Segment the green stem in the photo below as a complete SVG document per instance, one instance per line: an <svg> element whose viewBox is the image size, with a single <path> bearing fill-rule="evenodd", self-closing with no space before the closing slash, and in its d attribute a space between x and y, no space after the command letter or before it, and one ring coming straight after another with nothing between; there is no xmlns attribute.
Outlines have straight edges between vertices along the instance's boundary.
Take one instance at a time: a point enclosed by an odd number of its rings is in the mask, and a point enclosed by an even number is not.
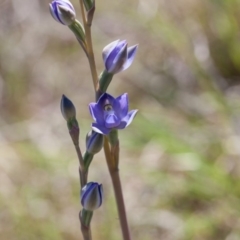
<svg viewBox="0 0 240 240"><path fill-rule="evenodd" d="M87 181L87 175L85 169L84 163L84 159L83 159L81 151L79 145L75 145L75 150L76 150L79 162L79 172L80 180L81 188L82 188L86 185Z"/></svg>
<svg viewBox="0 0 240 240"><path fill-rule="evenodd" d="M72 24L68 26L74 34L76 37L78 41L85 53L88 58L87 48L85 38L85 34L82 26L80 22L76 20L74 20L76 21Z"/></svg>
<svg viewBox="0 0 240 240"><path fill-rule="evenodd" d="M115 197L117 203L118 213L119 215L122 232L123 238L125 240L129 240L131 239L129 230L128 225L126 213L124 201L122 191L121 183L119 173L117 168L115 171L111 171L110 173L114 189Z"/></svg>
<svg viewBox="0 0 240 240"><path fill-rule="evenodd" d="M108 135L108 139L110 144L112 145L110 146L115 146L117 144L118 140L118 130L116 129L112 129Z"/></svg>
<svg viewBox="0 0 240 240"><path fill-rule="evenodd" d="M125 207L122 190L121 184L118 167L118 156L116 157L115 155L111 154L107 137L104 137L104 150L107 163L112 182L114 190L116 202L117 204L118 214L119 216L122 233L123 239L126 240L131 240L128 224L127 219ZM117 147L117 156L119 152L119 147Z"/></svg>
<svg viewBox="0 0 240 240"><path fill-rule="evenodd" d="M88 169L94 156L94 155L86 151L84 154L83 160L84 162L84 166L87 172L88 170Z"/></svg>
<svg viewBox="0 0 240 240"><path fill-rule="evenodd" d="M100 95L105 92L106 92L107 89L113 77L113 74L112 73L108 73L105 69L100 75L99 79L99 83L97 91L101 93Z"/></svg>
<svg viewBox="0 0 240 240"><path fill-rule="evenodd" d="M86 209L82 209L82 212L81 210L79 214L79 218L81 225L81 230L84 240L92 240L90 225L91 217L92 219L93 212L85 210Z"/></svg>
<svg viewBox="0 0 240 240"><path fill-rule="evenodd" d="M90 225L91 220L93 215L93 211L90 211L83 208L81 212L81 221L84 226L89 227Z"/></svg>
<svg viewBox="0 0 240 240"><path fill-rule="evenodd" d="M93 81L94 88L96 91L98 83L98 78L96 68L95 59L92 44L91 29L91 25L85 24L84 27L85 27L86 37L87 47L88 57L91 73Z"/></svg>
<svg viewBox="0 0 240 240"><path fill-rule="evenodd" d="M90 67L92 78L95 91L97 89L98 79L96 68L95 60L93 50L92 44L91 29L91 24L88 24L86 18L85 12L84 9L84 5L83 0L79 0L81 9L82 16L84 28L85 30L86 43L87 47L88 59Z"/></svg>
<svg viewBox="0 0 240 240"><path fill-rule="evenodd" d="M91 72L93 83L95 89L96 91L98 79L97 74L94 56L92 45L91 32L91 26L87 25L87 23L84 8L83 0L79 0L82 16L84 26L85 34L85 38L87 54L88 59L91 71ZM90 224L86 227L82 222L81 219L81 214L80 212L79 216L81 224L81 229L84 240L92 240ZM85 174L86 178L85 177L87 183L87 174Z"/></svg>

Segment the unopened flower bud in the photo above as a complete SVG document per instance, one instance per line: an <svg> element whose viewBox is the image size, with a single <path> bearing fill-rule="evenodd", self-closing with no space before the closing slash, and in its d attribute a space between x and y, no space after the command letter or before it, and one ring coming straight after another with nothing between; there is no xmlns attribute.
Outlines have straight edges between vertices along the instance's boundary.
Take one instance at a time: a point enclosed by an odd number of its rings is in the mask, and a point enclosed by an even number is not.
<svg viewBox="0 0 240 240"><path fill-rule="evenodd" d="M86 148L88 153L95 154L97 153L102 149L103 145L103 135L96 132L92 130L86 135Z"/></svg>
<svg viewBox="0 0 240 240"><path fill-rule="evenodd" d="M62 97L60 105L62 115L67 122L68 130L69 128L69 133L72 139L75 146L77 146L79 142L79 135L80 131L77 119L76 118L76 111L75 107L71 101L72 100L68 99L65 95L62 95Z"/></svg>
<svg viewBox="0 0 240 240"><path fill-rule="evenodd" d="M51 3L49 4L50 12L53 18L58 22L64 25L68 25L68 26L75 22L76 15L75 10L73 6L70 1L66 0L55 0Z"/></svg>
<svg viewBox="0 0 240 240"><path fill-rule="evenodd" d="M60 106L62 115L66 121L70 121L72 119L76 118L76 110L74 105L71 100L66 97L65 95L62 95L61 103Z"/></svg>
<svg viewBox="0 0 240 240"><path fill-rule="evenodd" d="M116 40L108 45L104 48L102 53L103 59L105 66L107 72L110 73L115 74L124 70L128 68L132 63L134 59L137 49L137 45L131 47L127 47L127 43L125 40L121 41L120 40Z"/></svg>
<svg viewBox="0 0 240 240"><path fill-rule="evenodd" d="M93 211L100 207L102 203L103 193L102 184L99 184L95 182L88 182L83 188L81 194L81 203L84 209L88 210L89 211Z"/></svg>

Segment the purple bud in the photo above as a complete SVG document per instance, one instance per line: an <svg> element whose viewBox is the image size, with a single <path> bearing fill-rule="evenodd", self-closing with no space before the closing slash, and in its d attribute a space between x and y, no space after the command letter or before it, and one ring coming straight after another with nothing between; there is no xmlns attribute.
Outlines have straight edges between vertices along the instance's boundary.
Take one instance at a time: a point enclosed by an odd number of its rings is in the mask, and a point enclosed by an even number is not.
<svg viewBox="0 0 240 240"><path fill-rule="evenodd" d="M76 111L75 107L71 101L72 100L68 99L65 95L62 95L61 104L60 103L61 112L65 120L68 121L74 118L76 118Z"/></svg>
<svg viewBox="0 0 240 240"><path fill-rule="evenodd" d="M127 69L132 63L134 59L137 49L137 45L131 47L127 47L127 43L125 40L121 41L120 40L116 40L108 45L104 48L102 53L103 59L107 72L114 74L115 74L122 71Z"/></svg>
<svg viewBox="0 0 240 240"><path fill-rule="evenodd" d="M53 18L58 22L59 22L64 25L71 25L75 20L76 15L75 10L73 6L70 1L66 0L55 0L51 3L49 4L50 12Z"/></svg>
<svg viewBox="0 0 240 240"><path fill-rule="evenodd" d="M92 130L87 134L86 139L86 148L88 153L95 154L97 153L102 149L103 145L103 135L95 132L95 131Z"/></svg>
<svg viewBox="0 0 240 240"><path fill-rule="evenodd" d="M82 188L81 197L81 203L84 209L91 211L93 211L100 207L102 203L103 193L102 184L99 184L95 182L89 182Z"/></svg>

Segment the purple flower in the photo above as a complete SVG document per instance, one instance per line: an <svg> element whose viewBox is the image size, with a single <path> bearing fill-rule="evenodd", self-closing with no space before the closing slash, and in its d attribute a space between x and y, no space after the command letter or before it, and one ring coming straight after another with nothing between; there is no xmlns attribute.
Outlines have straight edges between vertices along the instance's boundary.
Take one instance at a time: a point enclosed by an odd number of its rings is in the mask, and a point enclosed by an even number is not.
<svg viewBox="0 0 240 240"><path fill-rule="evenodd" d="M98 184L97 182L89 182L82 188L81 197L81 203L84 209L91 211L93 211L101 206L102 202L103 194L102 184Z"/></svg>
<svg viewBox="0 0 240 240"><path fill-rule="evenodd" d="M64 25L71 25L75 20L76 15L75 10L73 6L70 1L66 0L54 0L50 5L49 3L50 12L53 18L58 22L59 22Z"/></svg>
<svg viewBox="0 0 240 240"><path fill-rule="evenodd" d="M132 63L134 59L137 49L138 45L135 45L131 47L127 47L127 44L126 40L120 41L121 40L116 40L108 45L104 48L102 53L103 59L107 72L114 74L115 74L122 71L127 69Z"/></svg>
<svg viewBox="0 0 240 240"><path fill-rule="evenodd" d="M90 103L89 106L90 113L95 122L96 123L92 123L92 129L96 132L106 135L114 128L117 129L123 129L127 127L132 121L136 114L138 110L133 110L129 112L128 111L128 94L126 93L121 95L115 99L115 98L110 95L106 93L104 93L99 99L97 103Z"/></svg>

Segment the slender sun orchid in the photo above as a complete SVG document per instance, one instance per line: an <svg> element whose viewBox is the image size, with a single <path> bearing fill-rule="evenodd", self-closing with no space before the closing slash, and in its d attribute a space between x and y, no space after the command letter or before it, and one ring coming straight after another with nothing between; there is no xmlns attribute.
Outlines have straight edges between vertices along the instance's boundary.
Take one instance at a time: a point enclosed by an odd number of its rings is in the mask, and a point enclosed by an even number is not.
<svg viewBox="0 0 240 240"><path fill-rule="evenodd" d="M89 63L97 101L89 104L90 113L93 119L91 129L88 133L85 140L86 144L86 149L83 155L79 142L80 134L80 126L76 117L76 108L69 98L63 95L61 101L61 112L63 117L66 121L68 130L77 154L79 165L79 181L81 189L80 200L82 208L78 215L84 240L92 240L91 229L91 221L95 210L101 206L103 201L103 189L101 183L88 181L88 174L91 162L98 153L104 148L105 156L114 190L120 224L122 231L123 240L131 240L128 224L120 178L119 173L119 162L120 142L118 136L118 130L126 128L133 120L136 115L138 110L133 110L129 111L129 102L127 92L115 98L106 92L114 76L114 75L129 68L133 62L137 51L138 45L128 46L127 40L117 40L110 43L105 46L102 52L104 67L98 77L95 61L93 47L93 43L91 37L91 28L95 10L95 0L79 0L82 16L82 23L76 17L76 13L72 3L68 0L51 0L49 6L52 17L58 22L66 26L72 31L87 57Z"/></svg>
<svg viewBox="0 0 240 240"><path fill-rule="evenodd" d="M115 98L107 93L104 93L99 99L97 103L90 103L89 106L90 113L92 117L95 122L91 124L94 131L104 135L107 135L113 129L123 129L127 127L132 121L136 114L138 110L132 110L128 112L129 103L128 98L128 94L126 93L123 94L116 98Z"/></svg>

